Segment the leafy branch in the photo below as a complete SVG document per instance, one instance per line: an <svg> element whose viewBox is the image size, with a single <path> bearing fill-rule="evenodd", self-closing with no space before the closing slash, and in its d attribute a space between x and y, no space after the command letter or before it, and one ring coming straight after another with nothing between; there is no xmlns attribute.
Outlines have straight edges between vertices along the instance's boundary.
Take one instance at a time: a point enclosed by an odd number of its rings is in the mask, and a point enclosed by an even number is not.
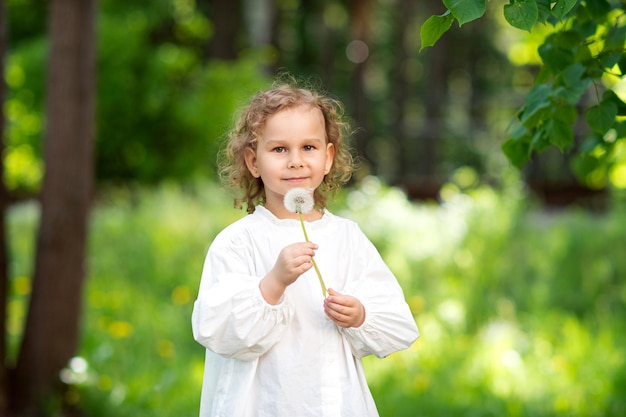
<svg viewBox="0 0 626 417"><path fill-rule="evenodd" d="M622 78L626 70L624 6L621 2L610 3L606 0L512 0L503 7L504 18L513 27L527 32L540 23L553 28L538 50L542 62L534 83L511 124L508 138L502 146L503 152L514 165L521 168L533 155L553 146L563 151L574 151L575 157L573 164L574 171L582 181L602 187L608 170L615 161L617 143L626 143L626 105L618 94L605 86L605 75ZM428 18L421 28L421 49L434 46L456 20L459 26L482 17L486 11L486 0L443 0L446 12ZM583 142L575 149L575 126L586 125ZM591 88L604 91L600 94L584 94ZM589 102L589 96L596 101Z"/></svg>

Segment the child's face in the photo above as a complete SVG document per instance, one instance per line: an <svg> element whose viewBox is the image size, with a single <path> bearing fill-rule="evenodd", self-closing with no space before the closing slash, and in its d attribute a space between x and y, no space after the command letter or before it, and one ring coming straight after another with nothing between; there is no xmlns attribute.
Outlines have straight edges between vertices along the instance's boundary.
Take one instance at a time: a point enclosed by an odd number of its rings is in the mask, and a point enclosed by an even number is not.
<svg viewBox="0 0 626 417"><path fill-rule="evenodd" d="M283 201L285 193L291 189L297 187L315 189L320 185L324 177L331 169L335 152L334 145L326 142L325 127L323 115L317 107L303 106L283 110L271 116L267 120L257 144L256 151L252 149L246 149L245 157L248 168L253 176L263 180L266 197L265 207L279 217L288 217Z"/></svg>

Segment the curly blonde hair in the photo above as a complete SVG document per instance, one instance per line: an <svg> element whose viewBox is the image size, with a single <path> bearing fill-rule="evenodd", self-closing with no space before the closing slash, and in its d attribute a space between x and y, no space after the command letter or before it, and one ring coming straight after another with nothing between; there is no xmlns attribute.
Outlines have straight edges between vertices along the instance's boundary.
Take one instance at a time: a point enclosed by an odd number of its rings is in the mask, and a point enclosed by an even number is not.
<svg viewBox="0 0 626 417"><path fill-rule="evenodd" d="M324 118L327 143L333 143L335 150L334 161L330 171L325 176L322 183L314 192L314 199L317 207L324 209L329 196L337 191L350 179L354 166L353 158L347 146L343 142L349 124L343 120L343 106L339 101L319 93L311 89L300 88L291 83L280 83L267 90L257 93L239 115L234 128L229 134L226 146L220 154L219 173L224 184L236 192L235 207L241 209L244 202L248 213L252 213L256 205L265 203L265 189L261 178L256 178L249 172L244 158L245 148L256 150L257 143L268 118L283 110L305 105L320 108Z"/></svg>

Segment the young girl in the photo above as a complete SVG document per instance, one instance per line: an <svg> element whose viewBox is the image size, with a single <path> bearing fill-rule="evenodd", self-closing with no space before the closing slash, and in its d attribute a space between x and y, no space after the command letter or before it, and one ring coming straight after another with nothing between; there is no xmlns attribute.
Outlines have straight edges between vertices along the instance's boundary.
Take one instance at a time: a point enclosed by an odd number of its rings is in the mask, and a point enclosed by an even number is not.
<svg viewBox="0 0 626 417"><path fill-rule="evenodd" d="M328 196L351 176L352 160L342 141L344 128L340 103L311 91L284 84L257 94L241 114L226 149L226 160L221 172L224 180L243 194L235 205L247 204L248 215L224 229L211 244L206 258L192 320L194 338L207 349L200 412L201 417L350 417L379 416L364 374L361 358L372 353L381 358L411 345L419 335L414 319L405 301L401 288L373 245L354 222L331 214L325 207ZM312 244L305 241L298 215L284 206L284 195L295 187L313 190L315 209L302 215ZM312 264L313 255L328 289L328 296L324 298Z"/></svg>

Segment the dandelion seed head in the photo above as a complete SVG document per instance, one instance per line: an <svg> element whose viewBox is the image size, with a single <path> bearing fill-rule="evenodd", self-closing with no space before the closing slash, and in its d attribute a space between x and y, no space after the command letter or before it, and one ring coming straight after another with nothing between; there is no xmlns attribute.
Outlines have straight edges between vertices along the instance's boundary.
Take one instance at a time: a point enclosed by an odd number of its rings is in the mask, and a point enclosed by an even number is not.
<svg viewBox="0 0 626 417"><path fill-rule="evenodd" d="M291 212L296 213L308 213L313 209L314 205L314 200L312 190L307 189L303 188L293 188L285 194L284 200L284 204L287 209Z"/></svg>

